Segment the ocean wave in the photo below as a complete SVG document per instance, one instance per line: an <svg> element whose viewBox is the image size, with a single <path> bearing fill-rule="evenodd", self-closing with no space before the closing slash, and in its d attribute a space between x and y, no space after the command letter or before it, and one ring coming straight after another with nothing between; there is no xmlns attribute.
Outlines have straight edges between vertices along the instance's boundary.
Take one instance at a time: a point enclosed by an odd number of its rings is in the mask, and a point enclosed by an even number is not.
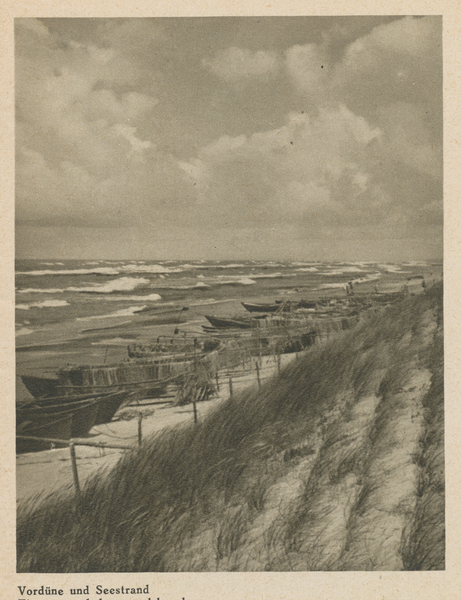
<svg viewBox="0 0 461 600"><path fill-rule="evenodd" d="M44 276L51 275L63 275L67 276L78 275L88 275L92 274L105 275L118 275L120 270L110 267L98 267L100 268L84 269L75 269L45 270L23 271L16 271L16 275Z"/></svg>
<svg viewBox="0 0 461 600"><path fill-rule="evenodd" d="M348 273L364 272L364 270L357 266L342 266L344 267L336 268L332 267L332 270L321 273L319 274L328 276L333 275L342 275Z"/></svg>
<svg viewBox="0 0 461 600"><path fill-rule="evenodd" d="M158 274L179 273L183 271L183 268L173 268L167 267L157 264L152 265L138 264L128 264L130 265L125 265L119 268L120 273L124 272L133 273L141 273Z"/></svg>
<svg viewBox="0 0 461 600"><path fill-rule="evenodd" d="M149 295L132 295L128 296L124 295L116 296L112 296L104 299L104 301L139 301L143 302L148 301L153 301L157 302L162 298L158 293L154 293Z"/></svg>
<svg viewBox="0 0 461 600"><path fill-rule="evenodd" d="M75 319L78 321L82 321L98 319L112 318L132 316L147 307L147 305L141 306L134 306L111 313L100 315L96 315L84 317L79 317Z"/></svg>
<svg viewBox="0 0 461 600"><path fill-rule="evenodd" d="M315 267L299 267L301 268L297 268L296 271L305 272L318 272L318 269Z"/></svg>
<svg viewBox="0 0 461 600"><path fill-rule="evenodd" d="M48 294L62 293L66 290L58 288L45 289L33 288L25 288L27 289L17 290L17 293L25 294L38 293L50 293Z"/></svg>
<svg viewBox="0 0 461 600"><path fill-rule="evenodd" d="M347 283L324 283L326 284L321 284L320 287L322 289L330 289L341 288L345 290L347 286Z"/></svg>
<svg viewBox="0 0 461 600"><path fill-rule="evenodd" d="M20 328L22 329L18 329L15 333L16 337L27 335L34 333L34 330L29 328Z"/></svg>
<svg viewBox="0 0 461 600"><path fill-rule="evenodd" d="M425 261L408 261L402 263L403 266L418 267L427 267L428 265L429 264Z"/></svg>
<svg viewBox="0 0 461 600"><path fill-rule="evenodd" d="M238 278L233 278L231 279L229 278L225 280L221 281L218 282L219 285L251 285L256 284L256 281L248 277L242 277Z"/></svg>
<svg viewBox="0 0 461 600"><path fill-rule="evenodd" d="M23 310L28 310L31 308L49 308L60 307L65 306L70 304L66 301L62 300L47 300L38 303L22 304L16 304L16 309Z"/></svg>
<svg viewBox="0 0 461 600"><path fill-rule="evenodd" d="M400 266L393 264L380 264L376 266L382 270L389 273L398 273L402 272Z"/></svg>
<svg viewBox="0 0 461 600"><path fill-rule="evenodd" d="M113 267L101 267L70 269L49 269L29 271L16 271L16 275L45 276L61 276L84 275L89 275L93 274L100 275L119 275L125 273L144 273L153 274L176 273L182 272L183 268L173 268L162 266L157 264L153 265L137 264L123 264L122 262L121 266ZM120 264L120 262L110 261L111 264Z"/></svg>
<svg viewBox="0 0 461 600"><path fill-rule="evenodd" d="M247 264L239 263L219 264L219 260L218 263L206 264L202 262L188 263L181 265L183 269L225 269L246 268L250 265Z"/></svg>
<svg viewBox="0 0 461 600"><path fill-rule="evenodd" d="M97 293L108 294L116 292L132 291L137 288L150 284L150 280L143 278L122 277L122 278L112 280L104 284L96 284L86 287L71 287L67 288L67 291L86 293Z"/></svg>
<svg viewBox="0 0 461 600"><path fill-rule="evenodd" d="M340 289L341 288L346 289L348 284L349 283L355 285L359 284L366 283L377 280L381 278L381 273L373 273L363 277L354 279L349 282L343 282L329 283L321 284L320 287L322 289L332 289L336 288Z"/></svg>
<svg viewBox="0 0 461 600"><path fill-rule="evenodd" d="M355 284L367 283L368 282L377 280L381 278L382 277L381 273L372 273L374 274L370 274L365 277L360 278L352 280L352 283Z"/></svg>
<svg viewBox="0 0 461 600"><path fill-rule="evenodd" d="M279 272L275 273L261 273L257 274L251 273L250 276L253 279L271 279L282 278L291 277L292 275L288 273L287 274L283 274Z"/></svg>
<svg viewBox="0 0 461 600"><path fill-rule="evenodd" d="M166 285L161 283L154 286L159 289L172 290L182 290L205 289L209 289L212 287L202 282L197 282L199 283L188 285Z"/></svg>

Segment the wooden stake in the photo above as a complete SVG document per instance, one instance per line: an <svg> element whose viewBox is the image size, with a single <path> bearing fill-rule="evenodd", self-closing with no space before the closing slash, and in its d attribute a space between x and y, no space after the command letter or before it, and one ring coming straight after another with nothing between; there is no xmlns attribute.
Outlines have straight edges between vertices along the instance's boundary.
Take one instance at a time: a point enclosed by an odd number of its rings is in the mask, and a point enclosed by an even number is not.
<svg viewBox="0 0 461 600"><path fill-rule="evenodd" d="M196 401L194 397L193 404L194 420L194 424L197 424L198 420L197 409L196 405Z"/></svg>
<svg viewBox="0 0 461 600"><path fill-rule="evenodd" d="M219 382L219 374L217 370L216 373L216 387L218 392L220 391Z"/></svg>
<svg viewBox="0 0 461 600"><path fill-rule="evenodd" d="M277 363L278 369L278 373L280 373L281 369L281 356L279 353L277 356Z"/></svg>
<svg viewBox="0 0 461 600"><path fill-rule="evenodd" d="M81 492L79 483L77 466L75 449L75 445L71 442L69 445L71 459L73 478L76 495L76 497L79 501Z"/></svg>
<svg viewBox="0 0 461 600"><path fill-rule="evenodd" d="M257 376L258 386L260 390L261 388L261 382L260 375L259 366L257 361L255 361L256 370Z"/></svg>
<svg viewBox="0 0 461 600"><path fill-rule="evenodd" d="M232 379L230 376L229 381L229 387L230 395L232 398L233 394L233 388Z"/></svg>
<svg viewBox="0 0 461 600"><path fill-rule="evenodd" d="M141 412L138 416L138 445L141 446L142 444L142 420L143 416Z"/></svg>

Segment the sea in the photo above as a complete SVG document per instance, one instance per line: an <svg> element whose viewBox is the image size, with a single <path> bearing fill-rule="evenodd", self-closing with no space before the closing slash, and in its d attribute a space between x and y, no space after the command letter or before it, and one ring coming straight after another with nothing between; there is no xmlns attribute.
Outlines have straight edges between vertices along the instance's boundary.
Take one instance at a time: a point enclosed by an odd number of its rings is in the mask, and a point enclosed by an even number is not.
<svg viewBox="0 0 461 600"><path fill-rule="evenodd" d="M64 364L94 364L119 360L123 357L128 343L165 335L198 334L206 322L205 315L234 316L245 312L240 302L272 302L279 300L316 299L333 295L345 295L347 284L351 281L355 290L387 291L401 287L410 281L441 278L442 266L441 262L407 262L391 263L357 262L263 261L207 261L93 260L17 260L15 273L17 374L51 374ZM18 394L28 394L19 384Z"/></svg>

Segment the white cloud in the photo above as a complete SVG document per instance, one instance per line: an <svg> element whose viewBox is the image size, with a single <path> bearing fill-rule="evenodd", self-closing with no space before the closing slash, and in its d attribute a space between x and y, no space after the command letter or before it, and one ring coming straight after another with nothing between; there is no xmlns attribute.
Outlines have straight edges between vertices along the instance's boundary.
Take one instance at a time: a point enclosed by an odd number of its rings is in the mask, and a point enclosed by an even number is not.
<svg viewBox="0 0 461 600"><path fill-rule="evenodd" d="M207 218L215 224L242 225L249 221L262 225L270 220L278 223L299 221L304 224L315 217L316 227L332 218L352 219L372 201L379 211L380 188L369 171L368 151L371 144L379 144L381 132L368 124L366 120L353 114L342 105L335 109L322 109L316 117L293 113L288 116L286 125L276 129L254 134L250 137L240 136L233 138L224 136L203 149L195 160L181 165L195 183L200 202L208 207ZM383 192L383 206L387 203Z"/></svg>
<svg viewBox="0 0 461 600"><path fill-rule="evenodd" d="M259 78L266 78L275 74L278 70L279 66L279 62L275 53L263 51L253 52L247 49L243 49L235 47L232 47L218 52L212 60L204 59L202 64L219 77L228 82L233 82L246 79Z"/></svg>

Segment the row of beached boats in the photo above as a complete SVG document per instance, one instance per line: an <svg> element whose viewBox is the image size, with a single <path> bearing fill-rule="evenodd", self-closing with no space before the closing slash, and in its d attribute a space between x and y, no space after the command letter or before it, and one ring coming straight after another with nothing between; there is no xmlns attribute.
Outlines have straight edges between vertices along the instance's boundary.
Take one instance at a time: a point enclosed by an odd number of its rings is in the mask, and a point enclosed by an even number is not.
<svg viewBox="0 0 461 600"><path fill-rule="evenodd" d="M94 426L110 422L118 410L130 403L159 396L164 393L169 383L192 371L199 363L212 370L217 368L217 354L222 342L218 340L183 340L159 338L154 344L135 344L128 346L128 358L124 361L114 364L67 366L58 370L55 377L22 376L23 383L34 399L17 407L17 453L49 448L55 442L38 440L33 438L68 441L73 438L85 437Z"/></svg>
<svg viewBox="0 0 461 600"><path fill-rule="evenodd" d="M282 301L268 304L242 303L250 316L220 317L205 315L210 325L203 325L204 337L159 337L156 342L148 344L132 344L127 346L127 360L114 364L66 366L58 370L55 377L22 376L22 381L34 399L17 406L17 451L22 452L49 448L54 442L44 440L67 440L87 436L92 427L110 422L119 409L134 401L162 396L171 382L177 384L199 370L213 375L224 367L240 365L244 356L276 354L302 351L310 346L326 332L345 330L356 322L359 314L372 305L386 304L399 298L394 293L377 297L373 302L368 298L356 298L290 302Z"/></svg>

